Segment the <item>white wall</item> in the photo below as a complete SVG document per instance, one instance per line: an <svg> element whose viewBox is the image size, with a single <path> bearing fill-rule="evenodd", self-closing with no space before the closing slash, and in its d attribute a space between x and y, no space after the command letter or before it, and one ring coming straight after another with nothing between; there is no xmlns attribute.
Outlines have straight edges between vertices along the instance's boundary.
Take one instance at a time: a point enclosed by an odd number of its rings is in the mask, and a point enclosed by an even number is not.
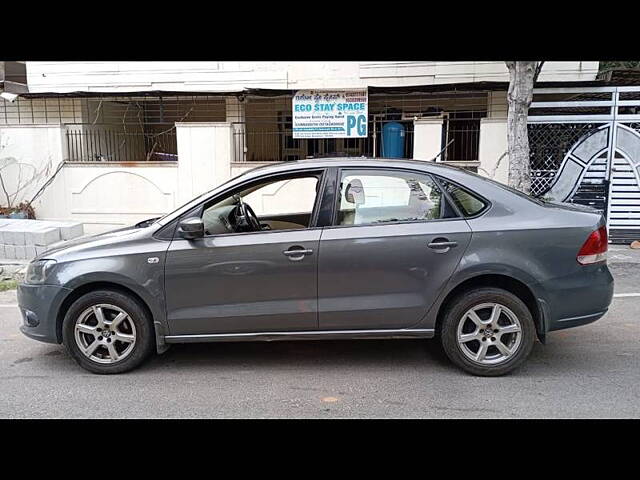
<svg viewBox="0 0 640 480"><path fill-rule="evenodd" d="M173 162L141 162L134 166L129 165L124 166L114 162L67 163L52 183L34 204L37 219L52 220L73 220L85 223L85 233L96 233L136 223L144 219L162 215L172 210L178 206L176 198L177 172L177 164Z"/></svg>
<svg viewBox="0 0 640 480"><path fill-rule="evenodd" d="M423 119L414 121L414 141L413 158L421 160L431 160L439 153L442 148L442 140L443 118L435 118L433 119Z"/></svg>
<svg viewBox="0 0 640 480"><path fill-rule="evenodd" d="M82 163L67 165L64 169L64 175L61 179L63 186L55 196L62 201L56 212L51 212L51 216L65 217L85 223L85 232L90 233L132 224L147 218L159 216L169 212L178 206L176 197L177 175L177 165L173 162L140 162L135 166L124 166L103 162L94 164ZM44 217L48 212L43 208Z"/></svg>
<svg viewBox="0 0 640 480"><path fill-rule="evenodd" d="M113 162L88 162L84 163L67 163L32 205L38 219L51 220L75 220L85 223L85 233L94 233L134 223L143 219L161 215L176 208L177 162L141 162L124 165ZM65 136L63 126L31 126L0 127L0 172L7 191L12 195L22 187L12 204L16 205L22 201L28 201L52 177L63 158ZM4 192L0 191L0 205L7 206Z"/></svg>
<svg viewBox="0 0 640 480"><path fill-rule="evenodd" d="M75 220L85 223L85 232L94 233L131 224L144 219L165 214L197 195L209 190L230 178L233 154L231 125L225 122L219 123L177 123L179 162L101 162L67 163L33 205L37 218L49 220ZM23 200L29 200L53 174L64 157L64 126L32 126L0 127L0 172L10 195L24 186L11 204L16 205ZM8 204L0 190L0 205Z"/></svg>
<svg viewBox="0 0 640 480"><path fill-rule="evenodd" d="M509 158L506 154L507 150L507 123L506 118L481 118L479 154L480 164L478 168L478 173L498 181L506 184L508 181L508 174Z"/></svg>
<svg viewBox="0 0 640 480"><path fill-rule="evenodd" d="M481 119L480 130L479 155L480 164L478 168L478 173L506 184L508 181L508 174L509 160L506 154L507 150L507 113L508 105L506 92L490 92L488 95L487 108L487 117Z"/></svg>
<svg viewBox="0 0 640 480"><path fill-rule="evenodd" d="M29 201L46 181L55 171L63 158L64 135L61 126L38 125L40 126L22 126L0 127L0 172L6 190L9 195L11 203L14 207L23 201ZM6 192L0 190L0 205L7 206Z"/></svg>
<svg viewBox="0 0 640 480"><path fill-rule="evenodd" d="M178 177L178 189L180 202L184 203L194 197L203 193L228 180L231 176L231 162L233 158L233 132L231 123L223 122L207 122L205 123L176 123L176 129L179 164Z"/></svg>
<svg viewBox="0 0 640 480"><path fill-rule="evenodd" d="M30 92L72 92L76 91L119 92L163 90L168 91L239 91L245 88L299 89L308 88L360 88L368 86L404 86L487 81L508 81L508 72L504 62L469 61L465 62L405 62L401 61L363 62L140 62L133 61L115 62L88 62L68 61L64 62L27 62L28 83ZM545 62L539 81L572 81L595 80L599 62L574 62Z"/></svg>

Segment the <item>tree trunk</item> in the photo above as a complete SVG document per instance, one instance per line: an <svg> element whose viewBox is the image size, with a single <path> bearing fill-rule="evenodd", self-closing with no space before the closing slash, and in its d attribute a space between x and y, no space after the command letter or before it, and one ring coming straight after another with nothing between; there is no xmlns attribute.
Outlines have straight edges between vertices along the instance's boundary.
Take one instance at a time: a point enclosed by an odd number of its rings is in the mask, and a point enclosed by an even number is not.
<svg viewBox="0 0 640 480"><path fill-rule="evenodd" d="M527 128L527 120L529 107L532 101L533 93L533 88L541 67L541 63L534 61L506 61L510 76L510 82L508 92L508 105L507 132L509 163L508 182L510 186L525 193L529 194L531 190L530 161Z"/></svg>

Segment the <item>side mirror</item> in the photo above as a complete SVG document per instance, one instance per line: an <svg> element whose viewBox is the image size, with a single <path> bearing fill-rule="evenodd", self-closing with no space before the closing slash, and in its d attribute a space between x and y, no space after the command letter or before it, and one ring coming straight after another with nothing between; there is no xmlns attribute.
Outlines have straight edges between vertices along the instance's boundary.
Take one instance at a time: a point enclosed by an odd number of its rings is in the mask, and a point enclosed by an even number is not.
<svg viewBox="0 0 640 480"><path fill-rule="evenodd" d="M181 237L188 240L192 240L204 237L204 225L202 219L195 217L191 217L181 221L179 225L178 232Z"/></svg>

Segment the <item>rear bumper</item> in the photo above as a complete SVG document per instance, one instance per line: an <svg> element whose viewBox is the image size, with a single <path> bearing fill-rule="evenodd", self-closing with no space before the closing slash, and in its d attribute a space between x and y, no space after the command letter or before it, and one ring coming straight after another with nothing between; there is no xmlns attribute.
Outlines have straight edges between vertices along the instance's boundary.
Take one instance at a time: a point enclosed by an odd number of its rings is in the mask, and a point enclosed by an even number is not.
<svg viewBox="0 0 640 480"><path fill-rule="evenodd" d="M557 320L554 324L552 330L557 330L585 325L594 322L603 317L607 313L608 309L603 311L587 315L582 316L565 318Z"/></svg>
<svg viewBox="0 0 640 480"><path fill-rule="evenodd" d="M72 290L63 287L50 285L36 285L20 284L17 289L17 295L19 308L23 319L23 323L20 328L20 332L33 339L48 343L60 343L61 339L57 331L56 321L58 312L63 301Z"/></svg>
<svg viewBox="0 0 640 480"><path fill-rule="evenodd" d="M599 319L606 314L613 297L614 280L606 264L583 266L580 271L569 275L556 278L538 284L539 299L544 315L544 331L547 332L589 324Z"/></svg>

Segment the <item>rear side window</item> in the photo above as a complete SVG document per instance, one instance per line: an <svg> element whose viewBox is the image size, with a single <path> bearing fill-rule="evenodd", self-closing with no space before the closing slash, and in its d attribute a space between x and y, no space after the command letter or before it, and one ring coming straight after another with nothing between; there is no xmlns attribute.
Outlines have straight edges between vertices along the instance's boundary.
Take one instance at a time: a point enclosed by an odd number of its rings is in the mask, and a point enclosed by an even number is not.
<svg viewBox="0 0 640 480"><path fill-rule="evenodd" d="M487 207L487 204L477 196L469 191L440 178L440 182L464 217L469 217L477 215Z"/></svg>
<svg viewBox="0 0 640 480"><path fill-rule="evenodd" d="M342 170L337 218L336 225L354 225L433 220L455 216L447 204L438 185L427 175L409 172L385 170L349 170Z"/></svg>

